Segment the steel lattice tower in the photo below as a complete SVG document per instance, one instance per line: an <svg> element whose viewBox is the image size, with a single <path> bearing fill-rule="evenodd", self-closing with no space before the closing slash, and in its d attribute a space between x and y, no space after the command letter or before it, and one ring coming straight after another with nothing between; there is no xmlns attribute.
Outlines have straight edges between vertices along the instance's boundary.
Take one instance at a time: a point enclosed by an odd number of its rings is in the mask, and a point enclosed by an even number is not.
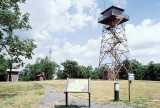
<svg viewBox="0 0 160 108"><path fill-rule="evenodd" d="M104 67L103 74L102 73L103 79L118 79L120 69L123 67L126 69L124 63L123 65L123 60L126 60L129 51L128 48L127 40L124 27L123 28L123 23L129 20L129 16L125 15L124 13L124 9L119 8L114 6L111 6L100 14L103 16L98 19L98 23L99 23L103 24L102 35L100 52L99 63L99 67Z"/></svg>

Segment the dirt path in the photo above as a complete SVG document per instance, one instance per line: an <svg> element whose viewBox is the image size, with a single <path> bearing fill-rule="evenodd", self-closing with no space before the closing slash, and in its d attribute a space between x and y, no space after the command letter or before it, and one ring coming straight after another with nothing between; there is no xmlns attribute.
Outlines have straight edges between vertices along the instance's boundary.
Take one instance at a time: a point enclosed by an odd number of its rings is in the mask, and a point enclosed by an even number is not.
<svg viewBox="0 0 160 108"><path fill-rule="evenodd" d="M46 89L47 89L48 92L45 94L44 98L40 99L38 102L37 106L34 108L66 108L65 105L65 95L62 93L55 91L54 88L49 85L43 85L45 84L41 85ZM88 101L80 99L76 99L70 98L68 99L69 101L69 107L67 108L87 108L88 106ZM112 104L101 104L91 101L91 108L135 108L131 106L118 105Z"/></svg>

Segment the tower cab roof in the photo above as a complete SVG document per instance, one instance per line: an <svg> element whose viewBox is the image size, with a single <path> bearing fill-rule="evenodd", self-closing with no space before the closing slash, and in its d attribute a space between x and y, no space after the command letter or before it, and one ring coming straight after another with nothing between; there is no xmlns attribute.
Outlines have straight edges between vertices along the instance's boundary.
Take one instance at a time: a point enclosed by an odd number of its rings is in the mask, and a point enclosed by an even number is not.
<svg viewBox="0 0 160 108"><path fill-rule="evenodd" d="M120 10L118 11L124 12L124 9L118 7L112 6L108 8L100 14L102 14L102 15L106 12L112 9Z"/></svg>

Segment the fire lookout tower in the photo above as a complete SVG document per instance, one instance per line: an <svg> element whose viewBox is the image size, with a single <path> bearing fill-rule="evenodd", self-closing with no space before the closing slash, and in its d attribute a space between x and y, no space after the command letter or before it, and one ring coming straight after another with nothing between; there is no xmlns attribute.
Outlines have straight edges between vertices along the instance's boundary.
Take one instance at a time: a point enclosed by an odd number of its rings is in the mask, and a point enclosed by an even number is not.
<svg viewBox="0 0 160 108"><path fill-rule="evenodd" d="M104 67L102 74L103 79L109 79L107 80L113 79L111 80L119 79L119 72L122 67L123 67L128 71L123 63L123 60L126 60L129 51L128 48L127 39L125 34L125 30L123 26L123 23L129 20L129 16L124 14L124 9L119 8L119 7L112 6L110 7L101 13L102 16L98 19L98 23L104 24L103 25L101 43L100 53L99 62L99 67Z"/></svg>

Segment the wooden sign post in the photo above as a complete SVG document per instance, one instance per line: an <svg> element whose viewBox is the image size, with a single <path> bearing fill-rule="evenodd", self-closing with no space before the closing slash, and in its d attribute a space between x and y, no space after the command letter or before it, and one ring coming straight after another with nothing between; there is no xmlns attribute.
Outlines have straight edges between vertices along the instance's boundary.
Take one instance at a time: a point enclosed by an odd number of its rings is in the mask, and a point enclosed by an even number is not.
<svg viewBox="0 0 160 108"><path fill-rule="evenodd" d="M134 79L134 74L128 74L129 86L128 84L129 88L128 86L129 90L129 103L131 100L131 92L130 94L131 90L130 91L131 87L131 84Z"/></svg>
<svg viewBox="0 0 160 108"><path fill-rule="evenodd" d="M66 96L66 108L68 105L68 93L88 93L89 97L89 108L90 106L90 78L88 79L71 79L67 78L67 80L65 90L64 92Z"/></svg>
<svg viewBox="0 0 160 108"><path fill-rule="evenodd" d="M131 95L130 91L130 87L131 81L129 81L129 103L130 101Z"/></svg>

